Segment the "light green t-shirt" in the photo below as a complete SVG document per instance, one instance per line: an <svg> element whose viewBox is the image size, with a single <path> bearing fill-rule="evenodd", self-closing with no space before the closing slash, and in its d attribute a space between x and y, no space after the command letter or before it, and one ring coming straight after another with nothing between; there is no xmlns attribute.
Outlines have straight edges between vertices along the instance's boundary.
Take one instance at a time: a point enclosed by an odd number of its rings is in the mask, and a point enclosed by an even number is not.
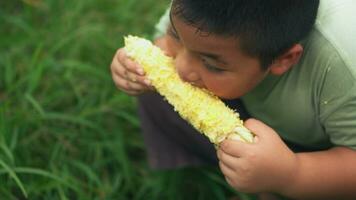
<svg viewBox="0 0 356 200"><path fill-rule="evenodd" d="M321 0L315 28L304 42L304 54L300 62L285 74L279 77L269 77L256 88L242 98L249 113L272 127L279 133L281 137L289 141L315 150L327 148L334 146L347 146L356 149L356 20L356 13L356 0Z"/></svg>
<svg viewBox="0 0 356 200"><path fill-rule="evenodd" d="M356 13L356 0L321 0L316 24L309 37L303 41L304 53L299 63L286 73L281 76L269 76L257 87L242 98L247 110L251 115L272 127L283 139L311 150L317 150L329 148L333 146L346 146L356 149ZM167 13L156 26L157 31L156 36L164 33L169 22Z"/></svg>

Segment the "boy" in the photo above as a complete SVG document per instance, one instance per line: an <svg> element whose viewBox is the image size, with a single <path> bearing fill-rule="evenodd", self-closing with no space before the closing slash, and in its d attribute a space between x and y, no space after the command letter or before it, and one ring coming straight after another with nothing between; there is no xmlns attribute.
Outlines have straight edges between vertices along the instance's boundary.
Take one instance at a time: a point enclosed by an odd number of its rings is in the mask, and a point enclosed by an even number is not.
<svg viewBox="0 0 356 200"><path fill-rule="evenodd" d="M352 18L356 5L354 0L324 0L320 2L316 0L227 0L217 1L195 0L174 0L169 14L169 27L166 34L156 40L156 44L175 59L177 70L182 80L209 90L226 101L228 105L239 110L247 119L244 125L256 135L255 144L245 144L237 141L225 140L217 151L218 161L214 156L214 148L188 125L182 121L160 97L152 92L139 96L140 110L144 136L152 166L158 168L169 168L189 165L210 164L218 164L228 183L237 190L246 192L263 193L274 193L291 198L300 199L355 199L356 171L356 95L356 60L353 54L356 49L356 24ZM111 67L113 79L118 88L133 96L152 89L141 68L127 57L121 48L114 57Z"/></svg>

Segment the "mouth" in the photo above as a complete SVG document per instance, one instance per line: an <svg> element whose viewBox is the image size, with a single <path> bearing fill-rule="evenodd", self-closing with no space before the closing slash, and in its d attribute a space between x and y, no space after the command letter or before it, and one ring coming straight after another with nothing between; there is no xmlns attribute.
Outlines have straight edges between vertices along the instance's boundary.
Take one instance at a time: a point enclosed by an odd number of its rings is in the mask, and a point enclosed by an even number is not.
<svg viewBox="0 0 356 200"><path fill-rule="evenodd" d="M195 81L190 81L186 82L193 86L196 87L203 89L207 89L203 84Z"/></svg>

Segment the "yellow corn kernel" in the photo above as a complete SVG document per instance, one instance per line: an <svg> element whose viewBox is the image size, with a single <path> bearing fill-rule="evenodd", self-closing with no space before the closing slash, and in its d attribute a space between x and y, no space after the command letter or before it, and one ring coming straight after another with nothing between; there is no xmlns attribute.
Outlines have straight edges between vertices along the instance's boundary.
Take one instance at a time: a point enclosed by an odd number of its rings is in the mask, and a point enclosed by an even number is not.
<svg viewBox="0 0 356 200"><path fill-rule="evenodd" d="M229 138L251 143L253 140L253 135L248 129L243 126L243 121L239 119L239 114L229 108L217 97L207 90L196 87L186 82L182 81L178 75L174 66L174 60L163 53L159 48L155 46L148 40L133 36L127 36L125 39L125 50L129 57L138 63L142 66L148 78L159 93L174 107L175 111L179 113L182 118L186 120L191 124L199 131L208 137L211 142L217 145L225 139Z"/></svg>

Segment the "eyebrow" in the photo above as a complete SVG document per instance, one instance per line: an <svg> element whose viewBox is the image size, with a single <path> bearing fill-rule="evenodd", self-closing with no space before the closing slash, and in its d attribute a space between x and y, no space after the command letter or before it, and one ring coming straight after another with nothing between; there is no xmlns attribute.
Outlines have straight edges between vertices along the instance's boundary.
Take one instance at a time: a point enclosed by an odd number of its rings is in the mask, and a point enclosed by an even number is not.
<svg viewBox="0 0 356 200"><path fill-rule="evenodd" d="M226 62L222 59L220 55L204 52L196 51L192 51L195 53L201 55L199 56L203 56L217 61L218 62L222 63L223 64L227 64L227 62ZM176 29L173 23L172 17L172 13L170 12L169 14L170 24L172 28L170 32L172 32L176 38L177 37L179 40L180 38Z"/></svg>

